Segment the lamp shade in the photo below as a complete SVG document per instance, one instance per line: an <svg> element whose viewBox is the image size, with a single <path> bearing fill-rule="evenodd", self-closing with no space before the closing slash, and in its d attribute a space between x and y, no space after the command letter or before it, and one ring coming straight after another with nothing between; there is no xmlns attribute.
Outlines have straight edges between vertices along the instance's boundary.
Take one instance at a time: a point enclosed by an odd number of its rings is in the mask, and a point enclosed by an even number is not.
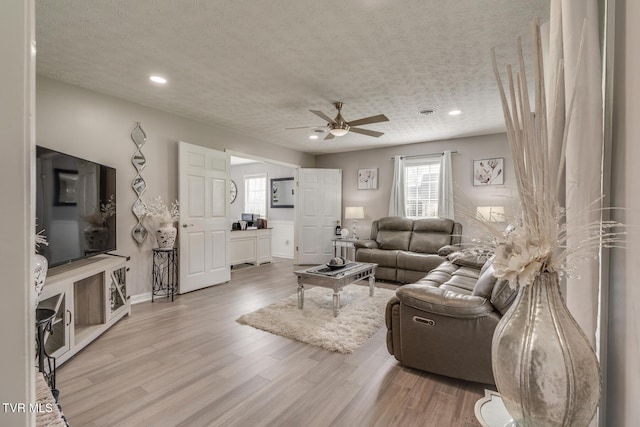
<svg viewBox="0 0 640 427"><path fill-rule="evenodd" d="M364 212L363 207L359 206L360 207L346 207L345 210L345 218L348 219L363 219L364 217Z"/></svg>

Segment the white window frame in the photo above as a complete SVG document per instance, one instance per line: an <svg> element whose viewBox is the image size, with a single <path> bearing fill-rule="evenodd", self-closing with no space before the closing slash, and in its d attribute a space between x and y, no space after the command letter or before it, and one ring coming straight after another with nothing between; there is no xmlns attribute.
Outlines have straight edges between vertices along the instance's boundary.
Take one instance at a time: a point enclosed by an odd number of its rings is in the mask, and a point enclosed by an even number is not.
<svg viewBox="0 0 640 427"><path fill-rule="evenodd" d="M421 157L423 158L405 159L404 172L405 210L407 217L415 219L426 218L438 218L438 198L441 161L440 157ZM429 179L426 183L423 183L425 173ZM421 181L420 188L415 185L417 181ZM422 198L416 192L421 191ZM416 169L422 167L423 171Z"/></svg>
<svg viewBox="0 0 640 427"><path fill-rule="evenodd" d="M267 210L267 174L261 174L243 175L244 191L244 213L248 213L259 214L262 218L266 218ZM256 179L264 179L263 203L255 202L252 198L258 191L248 190L249 182ZM256 207L259 211L258 212L254 211Z"/></svg>

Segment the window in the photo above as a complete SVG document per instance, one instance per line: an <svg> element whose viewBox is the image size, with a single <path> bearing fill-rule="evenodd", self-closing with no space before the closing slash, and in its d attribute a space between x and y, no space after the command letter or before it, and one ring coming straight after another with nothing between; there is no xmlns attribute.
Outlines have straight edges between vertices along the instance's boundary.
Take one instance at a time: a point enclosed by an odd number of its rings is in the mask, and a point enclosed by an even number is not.
<svg viewBox="0 0 640 427"><path fill-rule="evenodd" d="M259 175L252 175L244 176L244 187L245 189L244 212L247 213L259 214L262 218L266 218L266 210L267 178L266 174L261 174Z"/></svg>
<svg viewBox="0 0 640 427"><path fill-rule="evenodd" d="M440 157L435 158L427 158L406 160L405 165L405 209L407 217L418 218L427 218L438 217L438 196L440 164Z"/></svg>

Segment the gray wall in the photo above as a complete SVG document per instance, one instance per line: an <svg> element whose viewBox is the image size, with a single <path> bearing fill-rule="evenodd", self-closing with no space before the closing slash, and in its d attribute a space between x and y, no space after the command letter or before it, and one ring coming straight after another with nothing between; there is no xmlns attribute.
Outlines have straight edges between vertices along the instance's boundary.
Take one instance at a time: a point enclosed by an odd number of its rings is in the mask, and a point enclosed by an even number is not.
<svg viewBox="0 0 640 427"><path fill-rule="evenodd" d="M148 201L159 195L166 201L176 200L178 195L177 171L178 167L177 150L179 140L220 150L229 149L261 156L307 167L313 167L315 157L237 134L229 130L174 115L42 77L38 77L36 97L38 119L36 144L117 168L117 239L118 253L132 256L130 292L132 296L149 293L151 289L151 250L156 244L154 237L148 238L142 247L137 247L131 236L131 230L135 223L130 208L135 199L135 195L130 186L135 171L130 162L135 146L130 137L130 133L138 120L148 136L142 151L148 162L142 173L148 187L143 197Z"/></svg>
<svg viewBox="0 0 640 427"><path fill-rule="evenodd" d="M35 296L32 263L34 248L35 213L32 188L34 172L33 115L33 80L35 64L30 52L34 28L33 12L34 4L32 0L4 0L0 9L0 55L2 62L0 69L0 140L3 155L0 159L0 175L2 203L0 230L4 243L0 248L0 268L2 272L0 306L0 336L2 340L2 362L0 366L0 403L24 403L35 402L34 371L34 350ZM35 413L11 412L0 408L0 423L4 426L23 426L35 421Z"/></svg>
<svg viewBox="0 0 640 427"><path fill-rule="evenodd" d="M364 206L365 219L358 221L357 233L361 237L369 236L371 221L387 215L393 175L393 155L415 155L435 153L450 150L459 152L452 155L452 163L454 186L454 196L456 200L456 220L462 223L465 241L481 232L466 220L462 214L463 208L474 212L477 206L503 205L513 211L513 205L505 196L517 196L515 179L511 156L505 134L494 134L441 141L402 145L394 147L316 156L316 168L339 168L343 170L343 225L351 228L351 220L344 220L344 207L349 206ZM505 157L505 173L504 186L473 186L473 159ZM361 168L378 168L378 190L357 190L357 171Z"/></svg>

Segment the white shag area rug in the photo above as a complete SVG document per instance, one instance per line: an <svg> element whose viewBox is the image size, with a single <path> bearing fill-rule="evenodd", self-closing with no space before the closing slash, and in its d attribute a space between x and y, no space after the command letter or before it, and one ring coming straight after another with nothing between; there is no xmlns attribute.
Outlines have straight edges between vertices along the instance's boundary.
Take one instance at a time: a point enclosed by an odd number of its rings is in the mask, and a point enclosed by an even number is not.
<svg viewBox="0 0 640 427"><path fill-rule="evenodd" d="M279 335L342 353L352 353L368 339L383 325L386 305L390 298L395 295L395 291L382 288L375 288L374 296L370 297L368 286L348 285L340 293L340 309L337 317L333 316L332 289L318 287L306 288L304 294L304 309L297 309L297 293L274 303L238 318L237 322Z"/></svg>

